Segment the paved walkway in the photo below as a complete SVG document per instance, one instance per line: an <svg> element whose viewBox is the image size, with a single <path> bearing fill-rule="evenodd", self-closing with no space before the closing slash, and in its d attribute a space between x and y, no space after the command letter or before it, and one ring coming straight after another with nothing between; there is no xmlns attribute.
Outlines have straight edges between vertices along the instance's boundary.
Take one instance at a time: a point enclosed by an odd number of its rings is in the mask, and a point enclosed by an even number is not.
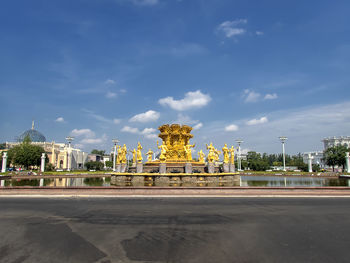
<svg viewBox="0 0 350 263"><path fill-rule="evenodd" d="M333 197L350 197L350 187L341 187L303 188L299 187L291 188L273 188L233 187L224 187L220 188L216 187L191 188L161 187L131 187L127 188L117 187L77 187L61 188L39 187L7 187L5 188L0 188L0 196L31 196L35 195L46 196L115 196L172 196L176 197L187 196L209 196L238 197L242 196L277 197Z"/></svg>

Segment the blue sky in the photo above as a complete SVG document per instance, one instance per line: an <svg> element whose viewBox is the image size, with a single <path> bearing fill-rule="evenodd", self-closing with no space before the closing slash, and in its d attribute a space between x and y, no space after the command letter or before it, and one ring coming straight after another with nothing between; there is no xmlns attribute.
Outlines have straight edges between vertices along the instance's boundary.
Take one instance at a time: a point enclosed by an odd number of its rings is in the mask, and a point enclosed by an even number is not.
<svg viewBox="0 0 350 263"><path fill-rule="evenodd" d="M0 119L1 130L0 141L9 141L31 126L32 119L36 120L36 129L42 132L49 141L63 142L66 135L74 135L74 144L88 151L94 148L111 150L113 137L132 148L140 140L146 148L155 148L157 129L160 124L177 122L194 126L194 140L198 151L211 141L220 149L224 143L233 144L235 139L243 138L243 148L270 153L279 152L281 147L277 137L281 135L288 136L286 152L293 153L322 149L321 138L330 136L349 135L350 121L350 1L279 1L185 0L143 0L23 1L3 1L0 10L0 79L2 113Z"/></svg>

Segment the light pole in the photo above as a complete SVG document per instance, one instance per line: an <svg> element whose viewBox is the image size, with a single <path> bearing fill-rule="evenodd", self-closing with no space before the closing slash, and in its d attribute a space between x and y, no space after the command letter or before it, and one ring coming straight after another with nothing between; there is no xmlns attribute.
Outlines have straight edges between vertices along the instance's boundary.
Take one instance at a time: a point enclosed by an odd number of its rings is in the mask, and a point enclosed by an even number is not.
<svg viewBox="0 0 350 263"><path fill-rule="evenodd" d="M68 148L68 158L67 171L71 171L71 143L74 139L74 137L68 136L67 135L66 139L68 143L69 147Z"/></svg>
<svg viewBox="0 0 350 263"><path fill-rule="evenodd" d="M284 136L280 136L279 138L282 144L282 148L283 160L283 171L286 171L285 158L285 142L288 138Z"/></svg>
<svg viewBox="0 0 350 263"><path fill-rule="evenodd" d="M238 153L237 157L238 165L238 171L241 171L241 150L240 146L242 142L243 144L243 140L241 139L237 139L236 142L238 145Z"/></svg>
<svg viewBox="0 0 350 263"><path fill-rule="evenodd" d="M112 139L112 141L114 144L114 150L113 157L114 155L113 162L113 172L117 171L116 170L116 148L119 141L118 139Z"/></svg>

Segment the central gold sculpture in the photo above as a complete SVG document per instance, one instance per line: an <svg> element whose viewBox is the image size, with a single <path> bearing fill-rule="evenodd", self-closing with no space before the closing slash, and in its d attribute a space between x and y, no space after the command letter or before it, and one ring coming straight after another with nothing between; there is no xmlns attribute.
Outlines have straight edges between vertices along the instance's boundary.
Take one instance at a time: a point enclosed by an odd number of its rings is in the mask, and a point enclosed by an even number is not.
<svg viewBox="0 0 350 263"><path fill-rule="evenodd" d="M162 146L157 141L158 148L161 149L160 162L185 162L192 161L192 157L191 150L194 146L189 143L190 139L194 137L191 133L192 127L185 125L180 126L179 124L166 124L159 127L160 134L158 135L162 140Z"/></svg>

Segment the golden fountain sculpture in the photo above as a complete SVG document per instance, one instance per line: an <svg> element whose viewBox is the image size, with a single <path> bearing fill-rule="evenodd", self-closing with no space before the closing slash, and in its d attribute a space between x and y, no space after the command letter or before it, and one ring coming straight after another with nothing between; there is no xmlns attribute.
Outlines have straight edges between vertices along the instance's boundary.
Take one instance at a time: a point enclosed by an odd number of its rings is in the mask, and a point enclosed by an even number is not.
<svg viewBox="0 0 350 263"><path fill-rule="evenodd" d="M187 162L192 162L192 153L191 149L196 145L191 145L189 142L192 137L193 139L193 134L190 134L192 127L185 125L180 126L179 124L166 124L159 127L160 134L157 136L162 139L162 143L160 146L157 140L157 145L160 150L161 148L160 158L159 156L160 162L182 163Z"/></svg>

